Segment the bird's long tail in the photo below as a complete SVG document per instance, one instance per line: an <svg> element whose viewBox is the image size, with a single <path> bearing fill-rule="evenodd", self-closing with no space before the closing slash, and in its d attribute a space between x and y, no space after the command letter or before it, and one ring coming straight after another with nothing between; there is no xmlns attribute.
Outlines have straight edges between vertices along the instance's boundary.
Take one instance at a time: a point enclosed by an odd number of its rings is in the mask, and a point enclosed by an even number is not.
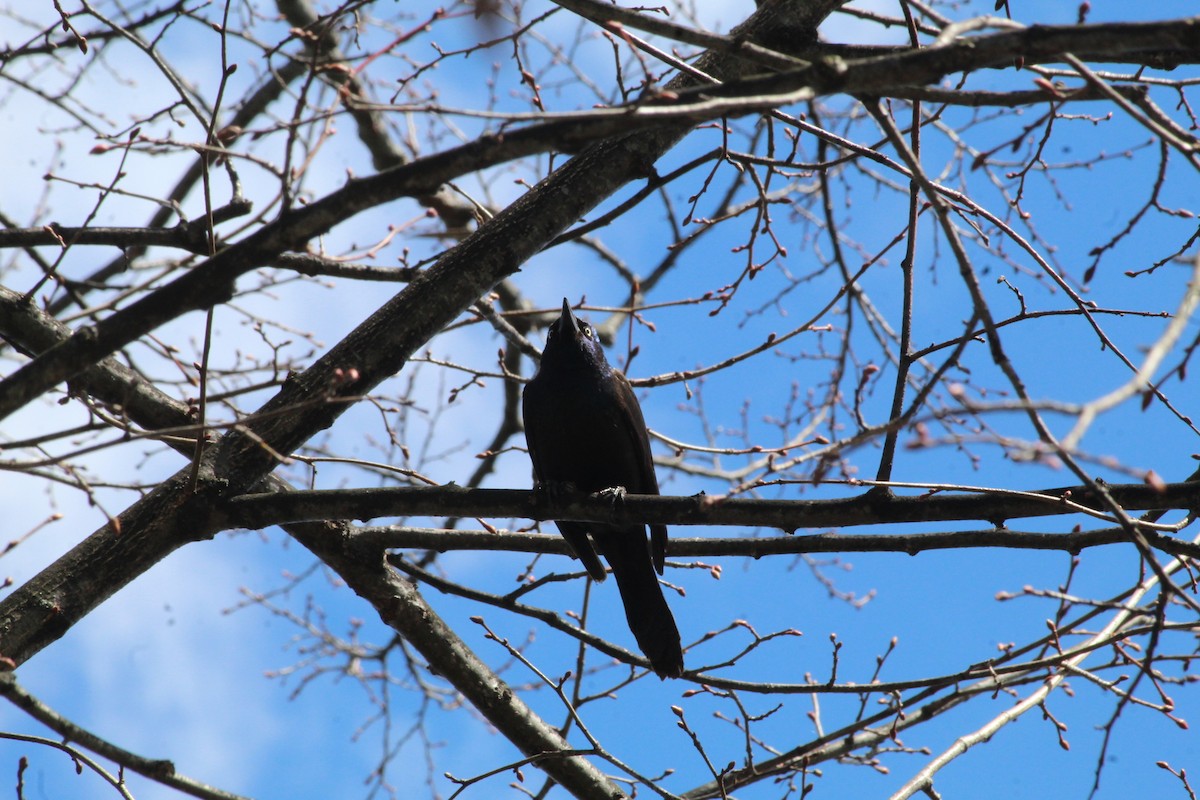
<svg viewBox="0 0 1200 800"><path fill-rule="evenodd" d="M655 574L644 529L639 526L634 528L615 528L598 535L593 528L593 537L612 568L625 609L628 623L641 649L660 678L681 676L684 669L680 635Z"/></svg>

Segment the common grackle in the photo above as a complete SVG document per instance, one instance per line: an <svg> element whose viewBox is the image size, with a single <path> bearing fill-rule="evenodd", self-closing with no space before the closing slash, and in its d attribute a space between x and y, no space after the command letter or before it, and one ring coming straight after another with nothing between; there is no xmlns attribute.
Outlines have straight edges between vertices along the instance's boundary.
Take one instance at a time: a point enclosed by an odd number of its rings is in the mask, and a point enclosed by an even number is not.
<svg viewBox="0 0 1200 800"><path fill-rule="evenodd" d="M621 487L633 494L659 494L647 432L640 406L626 377L608 364L592 327L576 318L564 298L561 316L550 327L540 366L523 392L523 420L536 482L545 489L568 484L586 493ZM655 574L663 571L667 533L665 525L650 525L652 537L648 542L644 526L561 521L555 523L594 581L605 581L606 572L596 553L604 554L615 576L631 631L659 678L679 677L684 669L680 636Z"/></svg>

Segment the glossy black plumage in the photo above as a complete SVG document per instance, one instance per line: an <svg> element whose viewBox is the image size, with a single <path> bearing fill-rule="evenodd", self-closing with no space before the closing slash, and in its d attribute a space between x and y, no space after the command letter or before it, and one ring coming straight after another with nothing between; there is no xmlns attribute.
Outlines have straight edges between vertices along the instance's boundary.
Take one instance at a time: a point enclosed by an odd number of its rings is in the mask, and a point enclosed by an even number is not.
<svg viewBox="0 0 1200 800"><path fill-rule="evenodd" d="M560 318L550 327L540 366L523 392L523 417L528 446L538 484L546 486L569 484L582 491L595 492L620 486L632 494L659 494L644 418L626 376L609 365L591 327L575 318L565 298ZM607 575L596 553L603 554L612 568L625 608L627 621L639 645L659 677L679 677L684 670L680 636L655 574L662 574L667 534L665 525L652 525L648 542L644 525L615 525L561 521L555 524L595 581L603 581Z"/></svg>

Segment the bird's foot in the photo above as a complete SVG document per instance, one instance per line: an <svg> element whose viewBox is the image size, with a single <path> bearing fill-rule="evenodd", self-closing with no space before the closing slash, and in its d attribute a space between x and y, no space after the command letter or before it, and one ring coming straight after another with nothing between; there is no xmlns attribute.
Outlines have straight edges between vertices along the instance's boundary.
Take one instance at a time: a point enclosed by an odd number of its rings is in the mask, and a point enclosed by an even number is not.
<svg viewBox="0 0 1200 800"><path fill-rule="evenodd" d="M609 499L614 506L622 502L628 493L624 486L615 486L600 490L597 494L598 497Z"/></svg>

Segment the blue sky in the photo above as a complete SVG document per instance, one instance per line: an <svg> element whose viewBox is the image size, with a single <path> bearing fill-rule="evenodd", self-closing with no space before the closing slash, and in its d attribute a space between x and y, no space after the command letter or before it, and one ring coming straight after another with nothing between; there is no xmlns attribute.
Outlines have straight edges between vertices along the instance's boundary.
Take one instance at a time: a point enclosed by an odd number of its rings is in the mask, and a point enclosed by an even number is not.
<svg viewBox="0 0 1200 800"><path fill-rule="evenodd" d="M301 676L266 678L301 661L310 642L294 625L258 606L243 607L243 591L268 592L311 567L311 557L280 531L227 533L174 554L112 599L18 671L21 684L79 724L147 758L171 758L186 775L256 798L356 797L380 758L382 723L360 730L376 709L357 681L331 672L296 692ZM987 550L814 557L815 569L800 559L705 559L722 567L720 581L701 568L668 572L687 595L668 594L686 644L741 618L763 632L796 627L804 636L778 639L731 675L792 681L829 676L831 633L841 642L839 678L865 682L895 635L883 678L892 681L954 672L994 654L998 644L1037 638L1056 604L1026 597L999 603L997 593L1058 586L1068 573L1066 554ZM1025 205L1061 268L1078 281L1096 244L1113 235L1148 196L1156 164L1147 131L1100 104L1072 110L1096 117L1060 121L1044 155L1050 164L1131 150L1132 155L1031 178ZM789 257L767 268L716 318L702 305L647 311L657 330L638 329L635 379L711 363L797 325L824 306L839 284L833 277L813 280L771 306L791 275L806 274L826 239L781 205L772 212ZM1060 748L1051 725L1033 711L938 775L943 797L1088 796L1111 699L1080 678L1047 705L1068 727L1069 752ZM674 766L663 787L678 793L706 780L708 772L669 709L681 705L717 764L743 757L741 734L712 715L736 713L727 700L683 695L692 684L644 682L586 708L586 719L619 756L649 775ZM806 358L823 338L808 332L770 354L690 385L701 397L717 444L778 443L771 423L795 382L805 390L828 378L828 363ZM1052 318L1005 329L1004 343L1036 399L1076 402L1102 395L1129 377L1076 319ZM21 154L0 193L4 209L28 209L22 224L39 223L29 197L63 142L63 172L78 180L110 180L116 157L83 157L94 141L58 132L64 122L17 91L0 109L0 144ZM267 333L299 356L332 345L390 294L389 286L293 281L279 293L239 299L239 308L276 317L290 327ZM1097 798L1183 796L1177 781L1153 762L1197 770L1194 742L1160 714L1130 707L1116 727ZM1196 220L1154 214L1102 264L1086 295L1107 307L1172 311L1187 279L1187 267L1172 264L1142 279L1124 277L1180 247ZM65 517L5 556L2 573L19 585L105 520L75 492L7 472L0 491L11 540L56 510ZM493 380L445 406L446 390L462 378L422 364L412 399L437 411L440 435L422 469L437 481L464 481L496 423L501 385ZM431 771L418 744L403 748L387 774L402 796L422 792L428 771L442 797L453 791L441 771L467 777L517 757L506 741L469 713L426 710L437 761ZM1083 443L1089 453L1180 480L1192 470L1193 435L1157 404L1143 411L1135 399L1100 419ZM895 478L1029 489L1075 483L1068 472L1002 458L993 444L900 451ZM568 243L533 258L516 278L533 301L554 308L564 295L606 307L624 302L621 281L588 247ZM882 248L903 226L904 198L850 171L836 198L852 266ZM918 259L917 346L951 335L961 326L963 292L943 240L934 247L926 214ZM750 218L717 227L647 299L675 301L726 285L739 271ZM497 106L526 109L505 48L446 62L434 76L448 106L481 107L489 101L480 77L498 63ZM0 740L0 767L15 775L17 758L30 757L26 797L102 797L112 792L51 749ZM346 635L361 620L361 639L378 644L390 638L374 613L319 569L274 603L301 615L311 597L335 634ZM814 797L887 797L931 758L915 753L885 758L886 770L825 764ZM1019 268L971 245L998 314L1018 307L1001 274L1020 287L1031 309L1070 308L1061 292L1045 289L1030 261L1006 246ZM665 255L664 206L650 201L597 235L643 274ZM430 603L494 666L509 659L466 618L481 613L499 634L523 642L534 628L528 621L426 590ZM649 427L675 438L703 444L706 430L681 384L640 391ZM439 567L458 580L493 591L510 591L530 558L518 554L458 553L441 557ZM1013 703L1003 696L965 706L902 737L904 746L939 752ZM1071 588L1081 596L1107 596L1135 581L1137 565L1124 547L1086 552ZM380 461L395 452L380 444L379 412L364 406L345 414L326 439L338 454ZM171 95L148 69L129 87L95 80L114 130ZM309 186L316 194L342 184L347 170L370 171L346 119L310 171ZM477 324L436 339L431 354L483 369L493 368L499 339ZM420 215L418 206L400 202L357 218L323 241L331 252L378 240L385 225ZM963 179L989 209L1001 214L1004 200L976 173L939 175L958 162L947 139L930 130L923 151L928 171L951 184ZM144 462L144 481L172 474L181 461L136 444L99 452L89 463L97 475ZM167 40L191 79L208 90L214 81L211 41L181 24ZM810 700L787 697L786 708L758 724L766 740L786 744L806 740L813 729ZM231 363L260 342L243 313L222 308L217 315L215 363ZM79 409L36 406L4 423L0 438L12 440L83 417ZM1161 319L1105 319L1105 328L1135 362L1167 323ZM891 320L900 304L898 248L861 285ZM597 631L632 647L611 581L591 592ZM862 361L883 367L864 408L873 423L885 419L892 376L857 320ZM522 168L463 186L499 207L525 190L513 178L534 179L537 171ZM561 671L574 665L568 640L537 629L527 652L541 667ZM160 195L176 178L167 161L135 160L125 187ZM441 25L411 43L413 60L466 41L478 31L466 23ZM1039 110L970 125L970 145L996 148ZM95 193L52 184L55 220L74 223L86 217ZM573 65L607 88L613 58L605 43L592 42L574 53ZM822 30L829 41L895 41L895 35L841 16ZM1195 179L1176 157L1161 201L1172 208L1194 203ZM1157 19L1195 13L1190 3L1135 8L1097 2L1092 21L1152 11ZM503 457L488 486L528 487L528 459L517 451ZM720 661L747 641L741 631L691 650L689 667ZM714 146L721 137L705 129L660 161L660 174ZM195 313L156 332L191 356L202 325ZM536 593L529 602L561 610L577 606L584 584L575 581ZM316 488L387 482L362 471L322 465ZM977 384L1004 389L983 345L971 345L965 359ZM401 236L377 261L394 265L409 246L413 261L440 248L438 240ZM829 731L853 718L858 701L822 696L820 722ZM97 225L145 219L147 204L129 198L106 204ZM393 688L391 725L399 736L420 711L411 692ZM1049 3L1016 11L1046 22L1072 22L1077 3ZM701 5L700 17L729 24L753 9L749 2ZM666 492L687 495L719 484L659 470ZM986 420L1006 435L1028 442L1034 435L1016 414L994 414ZM10 706L0 706L0 730L47 734ZM857 490L828 484L819 488L789 487L767 496L837 497ZM27 263L6 254L4 285L22 289L32 280ZM507 775L491 778L466 796L518 796ZM873 476L878 450L869 444L848 456L861 478ZM234 47L238 86L253 85L253 49ZM1028 87L1030 75L988 73L972 86ZM143 800L181 795L130 775L131 792ZM542 691L528 701L552 722L565 718L560 703ZM548 89L548 106L562 111L595 101ZM248 195L270 193L266 171L244 167ZM76 251L65 268L76 276L97 264L95 251ZM676 185L676 209L696 190L707 165ZM562 12L542 32L563 35L581 24ZM861 607L830 595L815 573L843 592L872 599ZM1188 386L1167 386L1182 411L1195 415ZM749 713L765 714L778 699L744 695ZM103 491L108 512L124 509L132 493ZM777 797L784 790L766 781L738 797ZM374 77L387 83L407 67L382 60ZM398 30L429 14L423 3L407 8ZM1036 520L1020 529L1067 530L1062 520ZM537 574L574 567L559 559L542 559ZM1179 689L1180 715L1189 718L1195 698ZM879 134L857 125L854 140L873 144ZM731 531L675 529L675 535L724 535ZM420 444L426 423L417 415L409 433ZM505 675L520 685L532 677L511 665ZM1129 480L1120 470L1094 467L1107 480ZM698 216L711 209L716 187L699 204ZM254 151L274 160L269 138ZM961 124L969 115L951 110L947 123ZM625 353L624 329L610 358ZM1060 436L1070 421L1050 416ZM195 122L175 135L197 137ZM1179 119L1166 92L1158 100Z"/></svg>

